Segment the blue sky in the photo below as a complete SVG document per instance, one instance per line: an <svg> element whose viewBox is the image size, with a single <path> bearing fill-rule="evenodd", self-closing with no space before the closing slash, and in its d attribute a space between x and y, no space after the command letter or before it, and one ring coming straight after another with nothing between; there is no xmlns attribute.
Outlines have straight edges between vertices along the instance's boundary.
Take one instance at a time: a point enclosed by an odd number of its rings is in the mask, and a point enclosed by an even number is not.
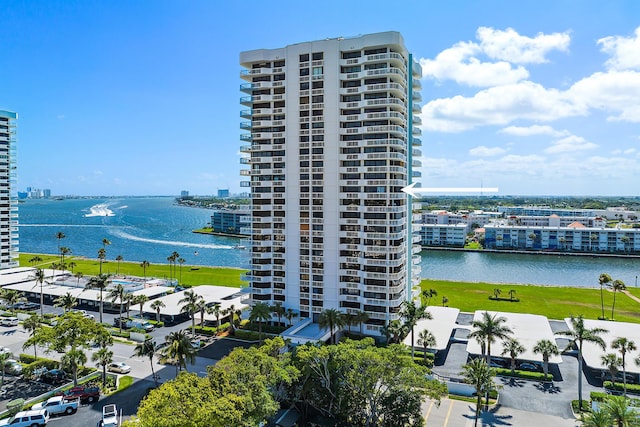
<svg viewBox="0 0 640 427"><path fill-rule="evenodd" d="M183 189L199 195L213 194L221 187L239 191L240 83L239 51L280 47L298 42L392 30L401 32L410 51L423 65L423 187L498 187L503 195L638 195L640 176L640 2L634 0L476 1L274 1L107 1L4 1L0 18L0 109L19 112L18 187L50 188L54 195L177 195Z"/></svg>

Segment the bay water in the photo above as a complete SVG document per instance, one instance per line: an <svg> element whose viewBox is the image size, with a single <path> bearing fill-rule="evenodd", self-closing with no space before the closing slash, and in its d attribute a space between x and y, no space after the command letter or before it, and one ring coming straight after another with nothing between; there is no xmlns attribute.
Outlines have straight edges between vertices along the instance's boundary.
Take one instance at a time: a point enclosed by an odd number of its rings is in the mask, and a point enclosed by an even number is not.
<svg viewBox="0 0 640 427"><path fill-rule="evenodd" d="M213 211L209 209L178 206L173 197L127 197L121 198L84 198L56 200L52 199L28 200L19 204L20 252L57 254L59 244L72 250L73 255L95 259L105 237L112 243L105 247L108 260L113 260L120 254L126 261L158 263L168 263L167 258L175 251L186 260L186 265L217 266L249 268L249 251L237 248L244 243L238 238L197 234L191 232L208 224ZM640 259L600 257L427 250L422 252L422 277L432 279L590 287L598 287L598 276L605 271L615 279L621 279L629 286L637 286L637 278L640 273ZM59 242L55 235L60 231L67 236Z"/></svg>

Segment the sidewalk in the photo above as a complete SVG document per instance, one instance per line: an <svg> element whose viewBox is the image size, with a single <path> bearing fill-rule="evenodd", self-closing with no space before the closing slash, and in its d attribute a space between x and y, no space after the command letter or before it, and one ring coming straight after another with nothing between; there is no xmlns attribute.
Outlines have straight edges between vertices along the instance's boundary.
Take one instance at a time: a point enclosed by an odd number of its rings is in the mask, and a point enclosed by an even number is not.
<svg viewBox="0 0 640 427"><path fill-rule="evenodd" d="M567 419L555 416L503 407L499 404L488 412L483 412L478 422L478 426L488 427L501 426L534 427L546 426L561 427L576 427L580 424L574 419ZM427 426L442 427L474 427L474 419L475 403L446 399L442 399L439 408L434 402L428 401L423 404L423 413Z"/></svg>

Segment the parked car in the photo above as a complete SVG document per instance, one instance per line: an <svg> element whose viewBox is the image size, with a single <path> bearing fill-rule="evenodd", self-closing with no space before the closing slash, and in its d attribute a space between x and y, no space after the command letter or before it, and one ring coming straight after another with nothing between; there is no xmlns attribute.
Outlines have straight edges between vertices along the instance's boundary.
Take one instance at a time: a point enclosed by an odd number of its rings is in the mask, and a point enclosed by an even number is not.
<svg viewBox="0 0 640 427"><path fill-rule="evenodd" d="M41 382L53 385L59 385L63 384L67 382L67 375L65 371L58 369L53 369L42 373L40 376L40 382Z"/></svg>
<svg viewBox="0 0 640 427"><path fill-rule="evenodd" d="M115 327L119 327L126 328L128 327L126 325L129 320L128 318L124 317L115 317L113 322Z"/></svg>
<svg viewBox="0 0 640 427"><path fill-rule="evenodd" d="M629 384L634 384L636 381L636 376L633 374L627 372L623 377L623 372L617 372L615 376L615 381L619 383L623 383L624 381L625 376L626 378L626 383ZM612 381L610 372L606 371L602 371L601 377L602 381Z"/></svg>
<svg viewBox="0 0 640 427"><path fill-rule="evenodd" d="M490 361L489 366L493 368L506 368L508 364L504 359L497 358L493 357L491 357Z"/></svg>
<svg viewBox="0 0 640 427"><path fill-rule="evenodd" d="M73 311L81 314L86 318L88 318L94 320L95 318L95 316L93 314L89 313L85 310L75 310Z"/></svg>
<svg viewBox="0 0 640 427"><path fill-rule="evenodd" d="M49 419L49 412L45 409L36 410L22 411L12 417L0 420L0 426L23 427L45 427Z"/></svg>
<svg viewBox="0 0 640 427"><path fill-rule="evenodd" d="M111 372L114 372L124 374L128 373L131 371L131 367L125 363L123 362L114 362L107 365L107 370Z"/></svg>
<svg viewBox="0 0 640 427"><path fill-rule="evenodd" d="M149 322L145 320L137 319L131 319L127 321L126 326L128 328L135 328L144 330L146 332L151 332L154 328L154 326Z"/></svg>
<svg viewBox="0 0 640 427"><path fill-rule="evenodd" d="M38 303L28 302L21 302L14 304L11 309L20 310L31 311L36 310L40 308L40 306Z"/></svg>
<svg viewBox="0 0 640 427"><path fill-rule="evenodd" d="M1 317L0 320L0 325L3 326L10 326L8 327L18 326L20 320L16 317Z"/></svg>
<svg viewBox="0 0 640 427"><path fill-rule="evenodd" d="M101 392L99 387L95 386L76 386L59 394L63 396L68 399L79 399L81 403L92 403L98 400L100 396Z"/></svg>
<svg viewBox="0 0 640 427"><path fill-rule="evenodd" d="M529 362L522 362L518 365L518 369L522 370L538 372L542 370L540 365L535 363Z"/></svg>
<svg viewBox="0 0 640 427"><path fill-rule="evenodd" d="M11 356L13 355L11 350L7 347L0 347L0 355L9 354L7 355Z"/></svg>
<svg viewBox="0 0 640 427"><path fill-rule="evenodd" d="M12 375L18 376L22 374L22 366L17 360L13 359L7 359L5 362L4 371L9 374Z"/></svg>
<svg viewBox="0 0 640 427"><path fill-rule="evenodd" d="M64 414L69 415L74 414L77 410L79 406L79 399L70 400L63 396L54 396L43 402L38 403L32 406L32 409L36 410L41 409L46 409L50 415L57 415Z"/></svg>

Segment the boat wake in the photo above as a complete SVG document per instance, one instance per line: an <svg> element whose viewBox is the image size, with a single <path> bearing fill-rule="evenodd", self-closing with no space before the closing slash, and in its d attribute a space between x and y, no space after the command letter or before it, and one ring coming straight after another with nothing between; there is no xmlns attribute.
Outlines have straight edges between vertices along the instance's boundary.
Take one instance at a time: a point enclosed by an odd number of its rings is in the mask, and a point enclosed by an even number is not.
<svg viewBox="0 0 640 427"><path fill-rule="evenodd" d="M193 243L178 241L170 241L154 239L145 238L132 235L121 230L113 230L110 232L114 235L124 239L143 242L166 245L198 248L215 249L233 249L233 246L225 245L207 244Z"/></svg>
<svg viewBox="0 0 640 427"><path fill-rule="evenodd" d="M90 212L90 213L85 214L84 217L110 217L115 215L111 209L109 209L109 205L105 204L98 204L89 208Z"/></svg>

